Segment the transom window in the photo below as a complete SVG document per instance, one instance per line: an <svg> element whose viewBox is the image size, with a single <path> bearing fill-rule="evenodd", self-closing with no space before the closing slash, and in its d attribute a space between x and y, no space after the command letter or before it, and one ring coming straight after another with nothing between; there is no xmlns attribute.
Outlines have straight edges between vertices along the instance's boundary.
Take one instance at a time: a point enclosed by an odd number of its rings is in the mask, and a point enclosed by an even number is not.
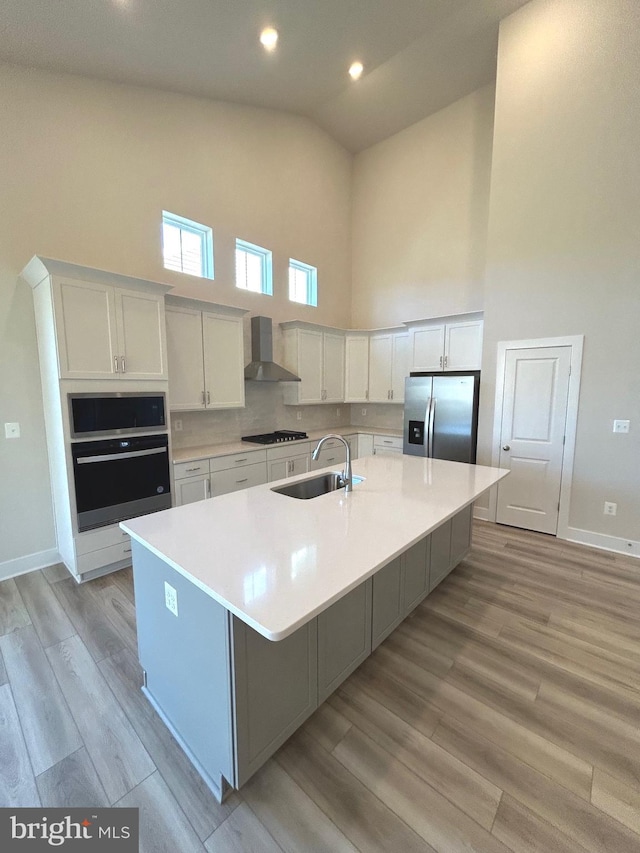
<svg viewBox="0 0 640 853"><path fill-rule="evenodd" d="M312 306L317 308L317 268L299 261L289 259L289 299L292 301Z"/></svg>
<svg viewBox="0 0 640 853"><path fill-rule="evenodd" d="M268 250L236 238L236 286L249 291L272 295L272 253Z"/></svg>
<svg viewBox="0 0 640 853"><path fill-rule="evenodd" d="M213 236L211 228L196 222L163 210L162 217L162 241L164 268L192 275L210 279L214 279L213 262Z"/></svg>

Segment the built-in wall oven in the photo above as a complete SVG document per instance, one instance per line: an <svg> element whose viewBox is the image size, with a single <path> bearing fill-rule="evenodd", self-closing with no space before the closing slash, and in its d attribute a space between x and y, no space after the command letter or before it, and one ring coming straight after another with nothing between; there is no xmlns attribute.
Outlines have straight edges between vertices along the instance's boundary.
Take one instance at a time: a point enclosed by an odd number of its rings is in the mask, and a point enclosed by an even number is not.
<svg viewBox="0 0 640 853"><path fill-rule="evenodd" d="M168 437L165 419L165 398L162 393L123 393L69 394L70 433L72 437L84 439L71 442L78 531L82 532L171 507Z"/></svg>

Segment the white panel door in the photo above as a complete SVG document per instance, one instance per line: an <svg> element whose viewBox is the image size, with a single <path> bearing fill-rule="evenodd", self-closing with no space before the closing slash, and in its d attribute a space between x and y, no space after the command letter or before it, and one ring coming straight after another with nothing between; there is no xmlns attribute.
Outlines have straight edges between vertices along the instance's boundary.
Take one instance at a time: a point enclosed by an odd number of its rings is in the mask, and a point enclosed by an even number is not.
<svg viewBox="0 0 640 853"><path fill-rule="evenodd" d="M59 352L59 378L77 378L81 379L120 378L120 365L116 325L116 311L114 289L108 286L87 282L62 280L54 285L54 301Z"/></svg>
<svg viewBox="0 0 640 853"><path fill-rule="evenodd" d="M482 345L483 323L480 319L479 321L451 324L446 325L444 361L444 370L463 370L480 369L482 356Z"/></svg>
<svg viewBox="0 0 640 853"><path fill-rule="evenodd" d="M345 341L345 402L366 402L368 398L369 358L369 337L364 335L356 336L347 335Z"/></svg>
<svg viewBox="0 0 640 853"><path fill-rule="evenodd" d="M571 356L571 346L506 350L505 373L499 465L503 468L509 468L511 472L498 486L496 522L555 535L557 529Z"/></svg>
<svg viewBox="0 0 640 853"><path fill-rule="evenodd" d="M393 343L391 334L384 334L380 335L372 335L369 340L369 402L389 402L391 389L391 370Z"/></svg>
<svg viewBox="0 0 640 853"><path fill-rule="evenodd" d="M392 374L391 398L394 403L404 403L405 378L409 375L410 370L409 333L402 333L393 335Z"/></svg>
<svg viewBox="0 0 640 853"><path fill-rule="evenodd" d="M164 332L165 319L163 298L153 294L135 291L117 291L116 298L119 345L123 378L134 379L163 379L167 377L167 369L165 361Z"/></svg>
<svg viewBox="0 0 640 853"><path fill-rule="evenodd" d="M169 402L171 410L190 410L203 409L205 405L204 372L202 326L202 315L200 311L180 308L168 307L166 311L167 349L169 380Z"/></svg>
<svg viewBox="0 0 640 853"><path fill-rule="evenodd" d="M323 333L323 373L324 397L325 402L344 402L344 376L345 344L343 336L329 333Z"/></svg>
<svg viewBox="0 0 640 853"><path fill-rule="evenodd" d="M323 355L323 332L312 330L301 329L298 333L298 372L301 379L298 390L300 404L318 403L322 401L323 379L322 363Z"/></svg>
<svg viewBox="0 0 640 853"><path fill-rule="evenodd" d="M202 317L202 334L204 346L204 371L207 408L240 408L245 406L244 360L242 319L235 317L227 317L204 313Z"/></svg>
<svg viewBox="0 0 640 853"><path fill-rule="evenodd" d="M445 326L443 324L420 328L412 329L412 347L411 370L422 371L438 371L443 369L445 334Z"/></svg>

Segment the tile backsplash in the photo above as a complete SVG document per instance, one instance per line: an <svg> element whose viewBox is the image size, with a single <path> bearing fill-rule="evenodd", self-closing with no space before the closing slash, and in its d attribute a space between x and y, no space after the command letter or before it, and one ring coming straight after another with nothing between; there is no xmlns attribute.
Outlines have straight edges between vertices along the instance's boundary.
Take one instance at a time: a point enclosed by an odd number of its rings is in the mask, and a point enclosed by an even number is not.
<svg viewBox="0 0 640 853"><path fill-rule="evenodd" d="M240 440L240 436L268 432L278 429L297 429L309 432L352 424L362 427L402 429L403 409L401 405L378 404L324 404L309 406L285 406L283 402L282 386L278 383L246 382L245 387L245 408L239 409L172 413L172 442L175 449ZM175 430L176 419L182 421L182 431Z"/></svg>

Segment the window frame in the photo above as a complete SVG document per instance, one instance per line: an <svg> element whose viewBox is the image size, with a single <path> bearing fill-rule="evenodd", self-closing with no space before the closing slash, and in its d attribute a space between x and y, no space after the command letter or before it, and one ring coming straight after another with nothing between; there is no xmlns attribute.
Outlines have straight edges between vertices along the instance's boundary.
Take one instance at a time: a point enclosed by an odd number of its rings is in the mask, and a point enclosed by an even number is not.
<svg viewBox="0 0 640 853"><path fill-rule="evenodd" d="M179 215L163 210L162 215L162 252L164 268L179 273L210 280L214 280L214 256L213 231L211 227ZM201 272L199 274L169 266L167 266L164 245L164 225L176 228L181 232L186 232L200 237L200 248ZM184 257L181 249L180 262L184 267Z"/></svg>
<svg viewBox="0 0 640 853"><path fill-rule="evenodd" d="M318 301L317 272L317 267L295 259L289 258L288 272L289 276L289 300L297 304L306 305L310 307L317 307ZM302 301L292 297L291 280L291 274L292 270L298 273L304 273L306 277L306 300Z"/></svg>
<svg viewBox="0 0 640 853"><path fill-rule="evenodd" d="M252 293L264 295L273 296L273 274L272 251L265 248L249 242L240 238L236 238L235 245L235 286L239 289L247 293ZM244 287L238 283L237 268L238 259L237 254L239 251L259 258L261 266L261 286L260 290L254 290L248 287Z"/></svg>

